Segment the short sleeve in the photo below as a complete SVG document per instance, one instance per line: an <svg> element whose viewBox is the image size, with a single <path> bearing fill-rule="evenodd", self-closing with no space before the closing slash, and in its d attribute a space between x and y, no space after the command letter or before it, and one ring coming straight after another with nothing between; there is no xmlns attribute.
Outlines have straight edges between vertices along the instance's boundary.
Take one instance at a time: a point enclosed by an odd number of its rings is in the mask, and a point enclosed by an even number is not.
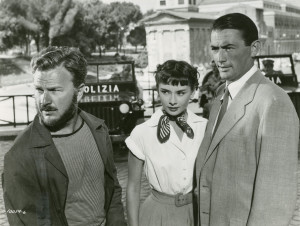
<svg viewBox="0 0 300 226"><path fill-rule="evenodd" d="M144 136L142 135L147 134L140 125L136 127L135 127L128 138L126 138L125 142L127 146L134 155L139 159L145 161L144 144L143 140Z"/></svg>

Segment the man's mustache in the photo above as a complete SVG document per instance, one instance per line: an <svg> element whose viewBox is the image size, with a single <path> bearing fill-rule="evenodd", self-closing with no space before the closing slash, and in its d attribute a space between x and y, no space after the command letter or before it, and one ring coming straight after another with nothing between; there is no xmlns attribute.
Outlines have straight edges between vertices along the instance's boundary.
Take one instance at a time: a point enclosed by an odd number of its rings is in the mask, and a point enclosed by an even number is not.
<svg viewBox="0 0 300 226"><path fill-rule="evenodd" d="M57 108L47 105L40 105L40 111L52 111L57 110Z"/></svg>

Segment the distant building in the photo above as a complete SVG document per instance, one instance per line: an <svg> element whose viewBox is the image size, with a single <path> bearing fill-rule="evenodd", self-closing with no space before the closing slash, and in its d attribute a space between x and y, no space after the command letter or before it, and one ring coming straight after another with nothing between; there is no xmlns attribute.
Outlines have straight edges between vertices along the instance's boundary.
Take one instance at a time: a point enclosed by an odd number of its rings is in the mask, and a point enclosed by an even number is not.
<svg viewBox="0 0 300 226"><path fill-rule="evenodd" d="M287 3L277 3L272 1L260 0L226 0L197 0L156 0L156 13L152 15L144 20L146 27L148 56L149 70L155 70L157 64L160 64L169 59L173 59L184 60L194 65L207 64L210 60L209 48L210 32L210 28L214 19L222 15L233 12L239 12L248 15L256 24L259 30L259 37L264 45L261 54L278 54L300 52L300 8Z"/></svg>
<svg viewBox="0 0 300 226"><path fill-rule="evenodd" d="M159 6L156 13L145 19L147 44L149 68L150 71L155 70L157 64L160 64L169 59L184 60L195 65L210 61L209 52L209 48L210 28L214 19L214 17L198 12L198 7L195 0L158 0Z"/></svg>
<svg viewBox="0 0 300 226"><path fill-rule="evenodd" d="M210 29L213 19L207 16L197 12L169 11L160 11L150 17L145 21L146 25L146 34L148 55L149 69L151 71L155 70L157 64L160 64L169 59L185 60L190 63L197 65L201 63L210 61L209 52L209 47Z"/></svg>
<svg viewBox="0 0 300 226"><path fill-rule="evenodd" d="M199 4L199 12L202 13L216 14L218 17L229 12L239 12L244 13L253 19L256 23L259 29L261 38L264 44L264 48L262 54L287 54L300 51L300 8L289 3L285 0L280 1L264 0L239 0L238 2L233 0L227 0L225 4L223 0L202 0ZM254 13L249 14L248 8L252 8Z"/></svg>

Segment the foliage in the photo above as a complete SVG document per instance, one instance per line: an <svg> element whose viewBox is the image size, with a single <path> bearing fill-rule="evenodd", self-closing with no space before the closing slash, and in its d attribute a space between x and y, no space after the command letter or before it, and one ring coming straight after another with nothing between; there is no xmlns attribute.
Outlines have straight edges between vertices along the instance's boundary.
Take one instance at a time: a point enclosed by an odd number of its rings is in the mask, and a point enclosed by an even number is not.
<svg viewBox="0 0 300 226"><path fill-rule="evenodd" d="M127 37L127 42L128 42L132 45L136 47L136 51L138 45L146 46L146 34L145 27L143 26L138 26L131 30L128 36Z"/></svg>
<svg viewBox="0 0 300 226"><path fill-rule="evenodd" d="M144 68L148 66L148 55L146 51L140 53L135 61L135 63L136 67L140 68Z"/></svg>
<svg viewBox="0 0 300 226"><path fill-rule="evenodd" d="M156 12L152 9L150 10L148 10L143 16L143 18L147 17L154 14Z"/></svg>
<svg viewBox="0 0 300 226"><path fill-rule="evenodd" d="M20 7L15 0L10 1L11 5L12 12L10 12L8 7L4 4L6 2L4 1L0 2L0 50L6 50L13 47L16 44L21 46L25 44L28 42L27 37L27 33L25 29L18 23L18 19L14 16L15 11L19 10L22 14L23 13L21 5Z"/></svg>
<svg viewBox="0 0 300 226"><path fill-rule="evenodd" d="M77 6L70 0L28 0L24 1L14 0L2 0L0 4L1 12L0 25L0 29L2 32L2 44L6 45L6 47L10 47L10 45L25 45L27 51L32 38L33 40L34 38L36 45L38 52L41 46L47 46L52 43L52 40L56 37L63 35L70 31L74 24L74 19L77 14L78 10ZM16 37L21 37L18 39L14 38ZM9 42L4 40L11 40Z"/></svg>
<svg viewBox="0 0 300 226"><path fill-rule="evenodd" d="M129 26L133 23L137 23L141 18L142 20L142 14L140 10L139 6L132 4L134 3L122 2L112 2L108 7L106 13L107 33L106 40L106 46L108 47L115 46L118 52L120 47L122 46L125 33L129 30Z"/></svg>
<svg viewBox="0 0 300 226"><path fill-rule="evenodd" d="M126 2L114 2L108 5L103 3L99 0L89 0L77 2L70 0L28 0L24 1L16 0L2 0L0 3L0 50L4 50L16 46L25 47L26 54L29 54L30 44L33 39L35 41L37 52L41 48L50 45L65 45L78 47L84 54L89 55L98 48L101 57L101 50L105 48L115 47L118 52L123 44L124 36L128 32L131 25L136 23L143 17L139 6Z"/></svg>

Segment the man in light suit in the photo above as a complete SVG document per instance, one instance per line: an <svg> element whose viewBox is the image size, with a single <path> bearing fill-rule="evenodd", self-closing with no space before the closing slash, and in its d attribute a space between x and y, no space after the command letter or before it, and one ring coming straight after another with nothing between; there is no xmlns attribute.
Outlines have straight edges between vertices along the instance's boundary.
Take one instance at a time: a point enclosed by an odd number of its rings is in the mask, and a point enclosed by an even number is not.
<svg viewBox="0 0 300 226"><path fill-rule="evenodd" d="M214 22L211 34L211 49L213 58L219 69L221 78L226 80L225 84L221 86L211 111L205 135L199 151L195 167L197 184L198 218L198 225L205 226L221 226L225 225L236 226L280 226L287 225L291 219L296 201L297 177L296 178L298 156L299 122L294 106L286 93L279 87L264 77L260 71L255 67L253 57L259 53L260 45L258 38L258 31L252 20L243 14L235 13L222 16Z"/></svg>

